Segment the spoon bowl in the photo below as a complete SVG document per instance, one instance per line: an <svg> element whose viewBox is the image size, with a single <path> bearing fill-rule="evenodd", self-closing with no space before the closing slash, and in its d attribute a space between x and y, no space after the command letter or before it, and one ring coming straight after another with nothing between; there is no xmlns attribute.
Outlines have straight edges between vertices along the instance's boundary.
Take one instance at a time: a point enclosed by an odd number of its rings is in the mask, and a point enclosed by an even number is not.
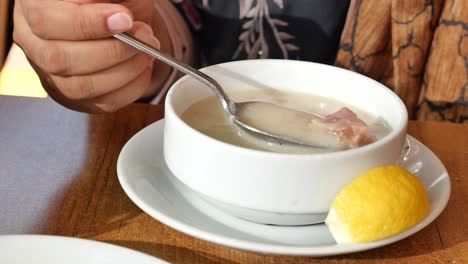
<svg viewBox="0 0 468 264"><path fill-rule="evenodd" d="M322 119L323 117L319 115L307 112L285 107L268 102L258 101L248 101L244 102L234 103L236 116L232 116L232 121L240 127L259 138L279 144L286 144L317 148L330 149L334 149L338 150L346 147L338 143L335 136L330 134L328 136L328 140L323 140L319 141L304 134L310 131L313 120ZM262 118L261 112L270 113L274 113L277 117L272 120L267 120ZM289 124L292 127L303 127L303 129L290 130L285 124ZM281 135L281 139L278 139L279 135Z"/></svg>

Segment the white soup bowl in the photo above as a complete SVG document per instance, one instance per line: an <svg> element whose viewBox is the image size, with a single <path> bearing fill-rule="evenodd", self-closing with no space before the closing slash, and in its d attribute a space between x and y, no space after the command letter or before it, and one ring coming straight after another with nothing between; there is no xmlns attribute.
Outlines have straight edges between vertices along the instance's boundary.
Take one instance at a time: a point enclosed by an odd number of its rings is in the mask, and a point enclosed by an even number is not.
<svg viewBox="0 0 468 264"><path fill-rule="evenodd" d="M323 221L336 194L356 177L362 173L378 166L394 164L399 160L405 141L407 124L407 110L398 96L381 84L362 75L336 67L307 62L284 60L250 60L226 63L205 68L201 70L217 80L225 90L248 89L267 87L288 91L304 92L333 98L375 116L382 117L393 130L390 134L373 143L359 148L331 153L309 154L283 154L254 150L231 145L211 138L197 131L184 122L180 116L190 105L213 94L210 89L194 79L187 76L182 78L173 85L167 96L165 108L164 157L171 172L183 183L219 208L237 217L260 223L284 225L300 225L318 223Z"/></svg>

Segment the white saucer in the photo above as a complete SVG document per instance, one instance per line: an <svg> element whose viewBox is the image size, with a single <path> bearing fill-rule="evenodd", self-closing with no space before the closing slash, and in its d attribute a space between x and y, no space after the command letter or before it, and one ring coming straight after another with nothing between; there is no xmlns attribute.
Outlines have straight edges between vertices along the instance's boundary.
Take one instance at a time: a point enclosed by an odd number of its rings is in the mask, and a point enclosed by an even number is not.
<svg viewBox="0 0 468 264"><path fill-rule="evenodd" d="M54 236L32 235L6 235L0 237L0 263L9 264L25 264L36 263L59 264L67 263L68 264L102 264L106 263L119 264L135 263L136 264L159 264L168 263L154 257L139 252L122 247L100 242L89 240L74 238Z"/></svg>
<svg viewBox="0 0 468 264"><path fill-rule="evenodd" d="M431 204L431 208L429 216L416 226L400 234L377 242L362 244L337 245L324 224L291 227L264 225L243 220L229 215L207 203L173 176L166 166L163 157L163 143L164 121L162 120L147 127L138 133L125 145L120 154L118 161L117 169L119 180L123 188L132 201L144 211L159 221L177 230L195 237L225 246L251 251L274 254L291 255L322 256L343 254L367 250L383 246L403 239L417 232L433 221L442 211L446 205L450 194L450 180L447 172L440 160L424 145L410 136L408 142L411 148L400 164L414 173L421 179L428 193Z"/></svg>

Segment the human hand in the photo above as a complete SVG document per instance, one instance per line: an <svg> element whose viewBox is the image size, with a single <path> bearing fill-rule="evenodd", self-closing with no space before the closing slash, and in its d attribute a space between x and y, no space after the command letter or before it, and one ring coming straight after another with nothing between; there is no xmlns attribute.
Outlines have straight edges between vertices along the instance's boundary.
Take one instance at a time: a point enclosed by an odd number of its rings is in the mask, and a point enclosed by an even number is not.
<svg viewBox="0 0 468 264"><path fill-rule="evenodd" d="M66 1L48 0L17 0L15 4L14 19L14 40L23 50L38 74L45 89L54 100L67 107L78 111L95 112L112 112L140 98L153 92L149 90L153 67L153 59L111 36L118 33L128 31L152 45L159 47L159 42L153 35L152 29L147 23L151 23L153 8L151 0L133 0L121 1L123 5L112 3L103 3L117 1L70 0ZM138 20L148 22L132 22Z"/></svg>

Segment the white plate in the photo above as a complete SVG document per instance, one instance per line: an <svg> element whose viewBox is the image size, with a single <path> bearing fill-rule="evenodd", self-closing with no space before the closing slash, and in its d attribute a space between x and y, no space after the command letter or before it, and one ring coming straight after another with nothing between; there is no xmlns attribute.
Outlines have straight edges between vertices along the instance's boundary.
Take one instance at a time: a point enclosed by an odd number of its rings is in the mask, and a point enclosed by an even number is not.
<svg viewBox="0 0 468 264"><path fill-rule="evenodd" d="M0 237L0 263L5 264L28 264L33 263L56 264L61 264L65 263L70 264L107 264L125 264L129 263L140 264L159 264L168 263L151 256L132 250L122 247L95 241L76 238L53 236L31 235L6 235Z"/></svg>
<svg viewBox="0 0 468 264"><path fill-rule="evenodd" d="M415 233L429 224L439 215L446 205L450 194L450 181L446 170L438 158L426 147L422 143L409 136L410 151L400 163L417 175L422 181L429 195L431 207L429 216L416 226L400 234L377 242L362 244L337 245L324 224L291 227L266 225L258 224L230 216L207 203L173 176L166 166L163 157L163 138L164 122L161 120L149 126L138 133L125 145L119 156L117 170L120 183L127 194L134 203L151 216L163 223L175 229L192 236L225 246L246 250L273 254L319 256L336 255L367 250L383 246L398 241Z"/></svg>

